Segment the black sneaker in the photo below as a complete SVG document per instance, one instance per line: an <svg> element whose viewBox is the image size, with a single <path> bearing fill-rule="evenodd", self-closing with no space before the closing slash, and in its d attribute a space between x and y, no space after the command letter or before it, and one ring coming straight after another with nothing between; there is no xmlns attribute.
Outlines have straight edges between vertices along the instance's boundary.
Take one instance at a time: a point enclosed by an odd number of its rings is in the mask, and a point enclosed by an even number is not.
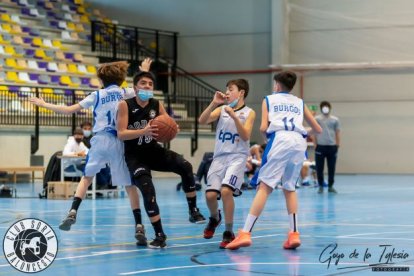
<svg viewBox="0 0 414 276"><path fill-rule="evenodd" d="M63 220L59 226L59 229L65 231L69 231L72 225L76 223L76 214L77 214L76 210L72 209L73 210L70 210L68 214L64 220Z"/></svg>
<svg viewBox="0 0 414 276"><path fill-rule="evenodd" d="M332 193L337 194L337 192L335 188L331 187L329 187L328 190L329 193Z"/></svg>
<svg viewBox="0 0 414 276"><path fill-rule="evenodd" d="M235 236L233 232L231 231L224 231L223 234L223 238L221 243L220 244L219 248L221 249L225 249L226 246L235 239Z"/></svg>
<svg viewBox="0 0 414 276"><path fill-rule="evenodd" d="M166 247L166 242L167 236L164 234L158 234L160 235L156 235L156 237L149 243L148 247L154 249L162 248Z"/></svg>
<svg viewBox="0 0 414 276"><path fill-rule="evenodd" d="M323 187L320 186L318 190L318 194L322 194L323 192Z"/></svg>
<svg viewBox="0 0 414 276"><path fill-rule="evenodd" d="M221 213L219 209L218 211L218 215L219 219L217 220L216 218L210 217L207 225L204 230L204 238L206 239L210 239L214 236L215 230L220 224L222 220Z"/></svg>
<svg viewBox="0 0 414 276"><path fill-rule="evenodd" d="M193 223L200 224L202 224L206 222L206 220L204 216L200 213L198 208L193 209L195 210L189 211L189 221Z"/></svg>
<svg viewBox="0 0 414 276"><path fill-rule="evenodd" d="M145 235L145 232L144 225L140 224L137 224L135 228L135 235L136 241L137 239L136 245L141 246L147 246L147 239Z"/></svg>

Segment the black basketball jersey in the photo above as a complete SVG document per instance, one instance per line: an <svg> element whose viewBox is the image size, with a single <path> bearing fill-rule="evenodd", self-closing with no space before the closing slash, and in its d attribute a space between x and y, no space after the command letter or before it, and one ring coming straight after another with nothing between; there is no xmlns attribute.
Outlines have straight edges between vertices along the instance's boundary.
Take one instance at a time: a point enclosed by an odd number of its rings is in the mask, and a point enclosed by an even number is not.
<svg viewBox="0 0 414 276"><path fill-rule="evenodd" d="M128 129L141 129L145 128L149 121L159 115L159 101L155 99L151 98L146 106L143 109L136 101L136 97L129 99L125 100L127 104L128 108ZM132 140L128 140L124 141L125 145L125 151L126 155L139 149L145 147L156 144L158 143L151 137L146 136L142 136Z"/></svg>

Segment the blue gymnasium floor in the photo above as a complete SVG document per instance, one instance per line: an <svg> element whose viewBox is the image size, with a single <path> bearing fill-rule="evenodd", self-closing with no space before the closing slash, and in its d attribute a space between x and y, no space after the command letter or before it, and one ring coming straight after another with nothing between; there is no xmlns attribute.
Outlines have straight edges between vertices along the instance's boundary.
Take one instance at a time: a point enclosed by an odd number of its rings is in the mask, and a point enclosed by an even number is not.
<svg viewBox="0 0 414 276"><path fill-rule="evenodd" d="M283 250L281 246L287 231L288 221L282 192L276 189L253 230L253 246L235 251L222 250L218 248L224 225L219 227L213 240L205 240L202 236L204 225L195 225L188 222L187 208L183 193L174 191L177 180L156 179L156 187L165 231L168 236L166 249L159 250L136 247L134 240L133 219L127 198L115 198L83 201L78 216L78 220L70 232L61 232L57 226L69 208L71 201L38 199L34 198L0 199L0 237L16 221L23 218L38 218L50 224L58 236L58 255L50 267L38 274L43 275L170 275L174 274L188 275L258 275L414 275L414 218L412 214L414 202L414 176L337 176L338 195L317 194L315 188L302 188L298 190L300 205L299 228L303 245L294 251ZM245 192L236 202L235 228L242 227L255 191L251 190ZM388 263L385 267L402 267L411 271L375 274L369 264ZM35 196L41 184L18 184L18 196ZM0 275L22 274L10 266L2 253L0 260ZM202 192L198 192L199 204L203 214L207 217L207 210ZM153 237L153 231L145 214L144 221L149 239ZM336 253L345 256L337 262L334 257L328 267L327 260ZM389 253L393 251L401 255L391 259ZM330 254L331 244L337 244L337 248Z"/></svg>

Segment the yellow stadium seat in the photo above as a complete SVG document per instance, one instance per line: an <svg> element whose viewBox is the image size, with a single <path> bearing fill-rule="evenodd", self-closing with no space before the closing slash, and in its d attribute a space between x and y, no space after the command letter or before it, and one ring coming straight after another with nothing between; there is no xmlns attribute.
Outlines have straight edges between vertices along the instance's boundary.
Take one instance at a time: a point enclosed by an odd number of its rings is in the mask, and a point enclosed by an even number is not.
<svg viewBox="0 0 414 276"><path fill-rule="evenodd" d="M60 84L63 85L68 86L72 84L71 80L69 76L61 76L60 79Z"/></svg>
<svg viewBox="0 0 414 276"><path fill-rule="evenodd" d="M62 46L61 41L57 40L52 40L52 46L56 48L62 49Z"/></svg>
<svg viewBox="0 0 414 276"><path fill-rule="evenodd" d="M83 24L76 24L75 26L75 30L78 32L82 32L86 30L84 29Z"/></svg>
<svg viewBox="0 0 414 276"><path fill-rule="evenodd" d="M73 74L77 74L78 72L76 64L68 64L67 67L69 73Z"/></svg>
<svg viewBox="0 0 414 276"><path fill-rule="evenodd" d="M51 88L43 88L41 91L42 93L47 94L52 94L53 93L53 89Z"/></svg>
<svg viewBox="0 0 414 276"><path fill-rule="evenodd" d="M44 50L40 49L36 49L35 52L34 57L42 59L45 59L46 58L46 54L45 54Z"/></svg>
<svg viewBox="0 0 414 276"><path fill-rule="evenodd" d="M11 56L15 55L15 51L13 46L8 46L10 45L4 47L4 53L7 55L11 55Z"/></svg>
<svg viewBox="0 0 414 276"><path fill-rule="evenodd" d="M72 22L67 22L66 25L67 25L67 29L70 30L75 30L75 24Z"/></svg>
<svg viewBox="0 0 414 276"><path fill-rule="evenodd" d="M81 6L77 8L77 12L80 14L84 14L85 12L85 8L82 6ZM82 17L81 20L82 22Z"/></svg>
<svg viewBox="0 0 414 276"><path fill-rule="evenodd" d="M19 78L16 72L12 71L10 71L6 73L6 81L11 82L20 82Z"/></svg>
<svg viewBox="0 0 414 276"><path fill-rule="evenodd" d="M2 21L9 22L11 21L11 19L9 15L10 14L4 13L2 14L1 14L0 18Z"/></svg>
<svg viewBox="0 0 414 276"><path fill-rule="evenodd" d="M80 18L80 22L84 23L88 23L89 25L90 22L89 17L86 15L82 15Z"/></svg>
<svg viewBox="0 0 414 276"><path fill-rule="evenodd" d="M7 23L3 24L2 23L1 27L4 32L10 33L12 29L11 25L9 24L5 24Z"/></svg>
<svg viewBox="0 0 414 276"><path fill-rule="evenodd" d="M92 65L88 65L87 68L87 72L91 74L96 74L97 70L96 72L96 67Z"/></svg>
<svg viewBox="0 0 414 276"><path fill-rule="evenodd" d="M83 58L82 54L78 53L75 53L73 59L75 62L83 62L84 59Z"/></svg>
<svg viewBox="0 0 414 276"><path fill-rule="evenodd" d="M84 1L82 0L74 0L74 4L79 5L80 5L80 6L84 4Z"/></svg>
<svg viewBox="0 0 414 276"><path fill-rule="evenodd" d="M17 67L16 60L11 58L7 58L5 61L5 66L7 67L16 69Z"/></svg>
<svg viewBox="0 0 414 276"><path fill-rule="evenodd" d="M37 47L41 47L43 46L42 39L39 37L34 37L32 40L32 45Z"/></svg>

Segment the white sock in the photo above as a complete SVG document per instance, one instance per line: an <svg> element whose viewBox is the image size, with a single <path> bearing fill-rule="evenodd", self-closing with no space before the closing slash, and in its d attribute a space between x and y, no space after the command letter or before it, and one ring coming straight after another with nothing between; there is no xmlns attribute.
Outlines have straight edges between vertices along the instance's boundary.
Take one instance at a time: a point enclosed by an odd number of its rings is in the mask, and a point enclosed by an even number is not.
<svg viewBox="0 0 414 276"><path fill-rule="evenodd" d="M290 230L290 231L294 232L298 232L297 215L296 213L291 213L293 214L289 214Z"/></svg>
<svg viewBox="0 0 414 276"><path fill-rule="evenodd" d="M257 217L253 215L249 214L248 215L245 222L243 229L244 232L251 232L256 221L258 217Z"/></svg>

